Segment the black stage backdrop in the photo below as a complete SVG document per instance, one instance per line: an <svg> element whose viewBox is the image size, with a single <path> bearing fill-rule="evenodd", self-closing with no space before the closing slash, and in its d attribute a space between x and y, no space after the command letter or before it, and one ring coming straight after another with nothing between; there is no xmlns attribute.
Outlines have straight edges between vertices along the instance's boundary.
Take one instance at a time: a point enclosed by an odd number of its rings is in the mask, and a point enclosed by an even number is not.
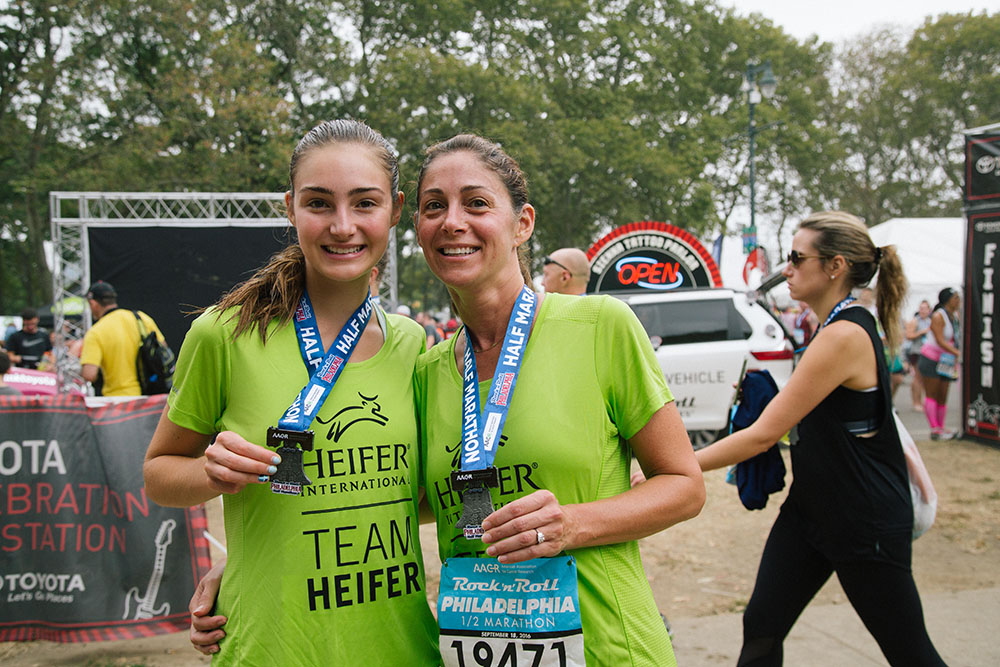
<svg viewBox="0 0 1000 667"><path fill-rule="evenodd" d="M285 246L287 226L245 227L136 227L89 227L88 232L91 283L103 280L113 285L118 293L118 304L124 308L142 310L154 318L171 348L177 352L194 316L185 312L213 304L221 294L247 278L273 254Z"/></svg>
<svg viewBox="0 0 1000 667"><path fill-rule="evenodd" d="M965 200L967 219L964 310L962 399L965 418L963 428L967 436L1000 447L1000 365L997 361L997 342L1000 338L1000 327L997 316L997 288L1000 281L1000 132L966 136L966 169Z"/></svg>
<svg viewBox="0 0 1000 667"><path fill-rule="evenodd" d="M187 605L195 584L210 566L204 507L185 509L159 507L146 497L142 475L143 455L165 404L165 394L88 408L82 396L65 394L51 397L0 397L0 620L0 641L50 640L64 642L84 642L125 639L186 630L189 624Z"/></svg>

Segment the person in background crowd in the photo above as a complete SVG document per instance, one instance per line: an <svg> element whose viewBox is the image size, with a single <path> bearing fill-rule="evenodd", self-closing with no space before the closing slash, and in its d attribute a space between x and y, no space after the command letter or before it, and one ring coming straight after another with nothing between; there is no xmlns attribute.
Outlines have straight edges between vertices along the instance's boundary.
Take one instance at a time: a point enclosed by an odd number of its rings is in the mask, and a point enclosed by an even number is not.
<svg viewBox="0 0 1000 667"><path fill-rule="evenodd" d="M453 317L448 319L444 327L444 337L446 340L451 338L455 333L458 330L459 324L458 320Z"/></svg>
<svg viewBox="0 0 1000 667"><path fill-rule="evenodd" d="M10 358L4 350L0 349L0 396L18 396L22 393L17 389L4 383L4 375L10 370L11 366Z"/></svg>
<svg viewBox="0 0 1000 667"><path fill-rule="evenodd" d="M961 301L959 293L950 287L940 291L938 302L931 314L930 332L925 336L917 363L918 372L921 374L926 395L924 402L924 411L931 429L930 437L934 440L956 438L957 432L945 428L946 404L950 383L957 378L957 366L960 352L957 346L957 314Z"/></svg>
<svg viewBox="0 0 1000 667"><path fill-rule="evenodd" d="M22 368L37 369L39 364L52 349L52 343L50 339L49 332L39 327L40 318L36 310L27 307L21 312L22 322L22 329L10 334L6 341L6 348L12 364Z"/></svg>
<svg viewBox="0 0 1000 667"><path fill-rule="evenodd" d="M91 383L97 382L99 370L103 377L102 396L141 396L142 392L136 368L136 358L142 341L136 316L131 310L118 308L116 289L108 282L98 281L86 293L94 323L84 336L80 360L82 378ZM154 332L162 342L164 338L153 318L141 311L137 311L147 332Z"/></svg>
<svg viewBox="0 0 1000 667"><path fill-rule="evenodd" d="M542 285L546 293L556 293L574 295L584 295L586 290L590 275L589 263L585 253L577 248L561 248L543 258L543 270Z"/></svg>
<svg viewBox="0 0 1000 667"><path fill-rule="evenodd" d="M426 347L429 349L444 339L444 332L439 326L436 320L425 311L418 311L414 319L419 324L424 328L426 339Z"/></svg>
<svg viewBox="0 0 1000 667"><path fill-rule="evenodd" d="M228 557L215 616L208 615L214 604L192 605L192 639L203 653L218 653L212 664L267 665L438 665L437 629L426 599L417 512L419 461L412 369L425 344L422 328L406 317L387 315L368 300L371 271L384 252L403 205L396 153L380 134L359 121L337 120L318 124L299 141L290 159L286 210L298 240L194 321L180 351L172 392L148 450L144 471L147 493L155 503L188 507L224 493ZM287 439L312 428L316 442L308 450L280 447L268 435L276 425ZM387 548L393 533L407 536L406 546ZM378 462L365 464L365 452L378 452Z"/></svg>
<svg viewBox="0 0 1000 667"><path fill-rule="evenodd" d="M405 304L399 304L396 309L396 314L398 314L411 319L411 311L410 307Z"/></svg>
<svg viewBox="0 0 1000 667"><path fill-rule="evenodd" d="M876 319L850 295L852 288L868 284L878 272L878 310L891 345L900 340L899 308L906 292L906 280L895 246L875 247L862 220L841 211L813 213L799 224L784 272L792 298L806 301L823 322L785 387L769 403L754 423L695 453L703 471L739 463L771 448L783 435L792 431L792 485L764 547L754 589L743 616L743 644L738 664L742 666L782 665L783 641L807 604L835 571L848 599L892 666L944 665L927 633L920 599L911 571L914 514L905 459L892 411L890 379Z"/></svg>
<svg viewBox="0 0 1000 667"><path fill-rule="evenodd" d="M921 301L913 318L907 321L904 332L905 340L904 344L911 377L911 394L913 409L918 412L924 410L924 391L921 373L917 369L921 348L925 341L926 335L930 332L931 316L931 307L927 300Z"/></svg>
<svg viewBox="0 0 1000 667"><path fill-rule="evenodd" d="M554 293L534 294L524 252L534 229L534 209L528 201L526 181L516 162L498 145L475 135L460 135L429 148L417 181L416 237L432 272L446 285L464 330L419 358L415 371L425 490L436 519L441 559L468 557L511 563L566 554L574 556L587 665L670 665L675 663L666 627L660 617L640 562L637 540L697 515L704 501L704 485L680 416L648 339L636 316L622 301L606 296L580 298ZM517 387L504 402L509 408L497 449L495 466L531 465L532 485L493 490L493 500L501 507L484 519L481 540L455 526L457 494L440 494L459 465L458 450L470 445L463 441L463 395L478 391L487 402L495 370ZM509 330L524 331L517 345L524 353L519 373L500 366L515 344ZM649 479L633 488L628 485L633 452ZM515 310L526 322L513 325Z"/></svg>
<svg viewBox="0 0 1000 667"><path fill-rule="evenodd" d="M874 290L870 287L865 286L859 290L858 289L857 300L858 305L859 305L867 310L877 319L878 315Z"/></svg>
<svg viewBox="0 0 1000 667"><path fill-rule="evenodd" d="M793 330L795 334L796 341L801 349L807 346L814 336L819 325L818 319L815 313L807 303L799 301L799 311L795 317Z"/></svg>

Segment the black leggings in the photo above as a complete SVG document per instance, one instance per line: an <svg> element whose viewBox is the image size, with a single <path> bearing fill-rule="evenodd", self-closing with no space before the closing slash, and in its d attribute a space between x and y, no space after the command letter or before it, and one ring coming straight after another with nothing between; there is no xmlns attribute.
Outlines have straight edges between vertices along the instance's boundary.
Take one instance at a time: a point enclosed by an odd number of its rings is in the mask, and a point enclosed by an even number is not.
<svg viewBox="0 0 1000 667"><path fill-rule="evenodd" d="M783 664L783 641L804 608L835 571L850 602L879 645L890 665L944 665L926 632L920 599L909 567L880 561L832 562L806 542L791 519L781 512L772 529L764 549L753 593L743 617L744 641L738 665L742 667L758 667Z"/></svg>

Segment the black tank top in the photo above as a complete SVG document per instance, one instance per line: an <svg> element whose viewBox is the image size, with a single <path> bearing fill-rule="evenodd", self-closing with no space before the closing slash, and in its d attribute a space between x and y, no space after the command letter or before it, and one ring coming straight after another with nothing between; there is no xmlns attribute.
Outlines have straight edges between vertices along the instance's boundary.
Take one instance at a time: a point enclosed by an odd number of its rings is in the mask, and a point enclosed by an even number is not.
<svg viewBox="0 0 1000 667"><path fill-rule="evenodd" d="M799 442L791 448L793 481L783 509L798 519L809 541L833 560L852 560L879 557L883 549L880 542L899 544L900 539L911 540L913 512L905 461L891 409L890 380L874 318L865 308L849 307L839 313L833 321L846 320L864 328L873 345L878 371L878 390L874 392L857 392L838 387L798 424ZM851 422L870 420L871 427L856 431ZM857 437L854 433L876 431L871 437Z"/></svg>
<svg viewBox="0 0 1000 667"><path fill-rule="evenodd" d="M841 423L848 432L855 435L870 433L877 430L881 424L882 416L882 396L878 386L862 391L850 389L839 385L829 397L841 405Z"/></svg>

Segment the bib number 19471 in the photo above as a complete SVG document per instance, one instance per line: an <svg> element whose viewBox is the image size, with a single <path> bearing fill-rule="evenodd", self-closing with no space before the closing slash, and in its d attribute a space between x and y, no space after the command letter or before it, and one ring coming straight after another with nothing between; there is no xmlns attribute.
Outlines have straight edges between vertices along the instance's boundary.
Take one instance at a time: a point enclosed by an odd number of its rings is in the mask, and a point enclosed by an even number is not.
<svg viewBox="0 0 1000 667"><path fill-rule="evenodd" d="M472 640L456 639L450 643L455 663L460 667L542 667L548 665L567 667L566 647L564 641L528 643L491 639L476 639Z"/></svg>
<svg viewBox="0 0 1000 667"><path fill-rule="evenodd" d="M585 667L585 653L577 587L576 561L568 555L509 564L478 558L449 558L442 567L438 602L439 646L443 664L447 667Z"/></svg>

